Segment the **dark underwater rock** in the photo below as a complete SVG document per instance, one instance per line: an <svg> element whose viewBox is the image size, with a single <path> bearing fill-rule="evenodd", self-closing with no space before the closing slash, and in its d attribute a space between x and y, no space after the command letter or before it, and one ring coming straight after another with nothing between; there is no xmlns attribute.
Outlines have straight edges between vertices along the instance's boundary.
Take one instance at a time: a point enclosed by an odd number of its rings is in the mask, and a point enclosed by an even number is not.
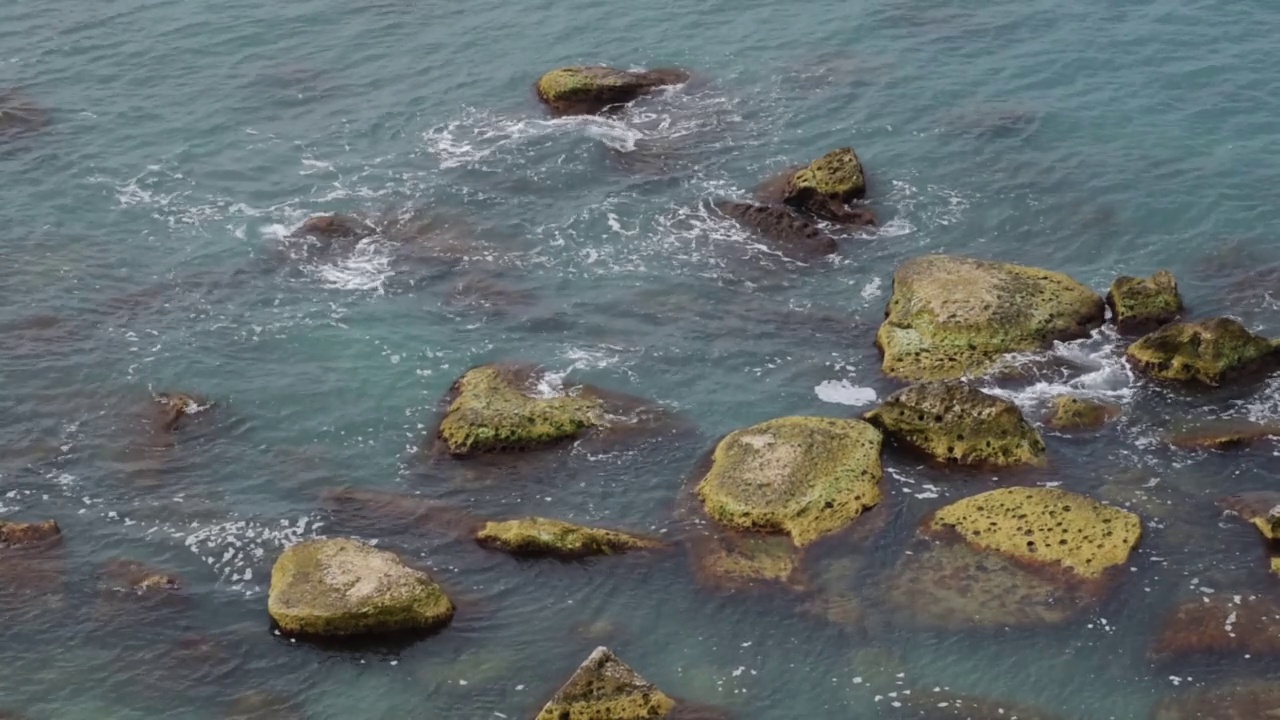
<svg viewBox="0 0 1280 720"><path fill-rule="evenodd" d="M0 141L14 139L40 131L50 125L50 113L29 98L20 89L12 88L0 93Z"/></svg>
<svg viewBox="0 0 1280 720"><path fill-rule="evenodd" d="M1273 599L1251 595L1218 593L1210 597L1197 597L1174 607L1165 617L1149 651L1150 659L1159 662L1169 662L1196 658L1256 658L1280 656L1280 604Z"/></svg>
<svg viewBox="0 0 1280 720"><path fill-rule="evenodd" d="M787 207L776 205L771 206L729 201L716 202L716 208L723 214L765 238L773 248L788 258L802 262L812 262L837 252L838 248L836 240L811 222L800 217Z"/></svg>

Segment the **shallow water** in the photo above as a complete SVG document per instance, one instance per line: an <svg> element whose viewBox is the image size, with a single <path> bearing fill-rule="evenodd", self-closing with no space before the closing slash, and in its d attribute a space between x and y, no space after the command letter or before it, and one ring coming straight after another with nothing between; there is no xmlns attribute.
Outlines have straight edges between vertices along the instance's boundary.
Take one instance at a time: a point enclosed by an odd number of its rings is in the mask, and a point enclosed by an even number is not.
<svg viewBox="0 0 1280 720"><path fill-rule="evenodd" d="M819 561L864 558L840 586L867 599L863 626L851 629L801 611L794 596L770 591L723 594L698 586L683 552L567 565L511 561L438 533L342 526L322 505L321 490L341 486L427 494L494 517L534 512L677 537L673 511L691 468L720 434L783 414L852 415L898 387L880 375L873 339L898 261L935 250L1022 262L1065 271L1102 292L1117 274L1173 270L1195 316L1229 313L1270 336L1280 335L1280 207L1273 194L1280 95L1275 7L1262 2L993 2L974 9L934 0L792 4L716 1L684 9L653 3L430 3L306 0L282 4L51 0L0 4L0 88L16 86L52 113L44 131L0 141L0 202L6 222L0 279L0 515L57 519L64 529L61 600L6 609L0 632L0 706L39 718L219 718L240 693L270 691L314 718L529 718L595 645L606 644L671 695L725 706L750 719L886 717L895 691L937 687L1031 704L1073 719L1145 718L1158 697L1228 678L1276 673L1280 665L1258 658L1187 667L1152 667L1144 654L1163 610L1175 601L1223 592L1277 594L1252 527L1221 517L1214 499L1280 481L1280 462L1271 448L1230 455L1176 451L1163 440L1173 426L1202 417L1280 421L1280 379L1206 394L1171 391L1134 378L1120 361L1123 342L1108 331L1024 360L1029 377L986 382L1038 421L1052 395L1070 388L1124 405L1124 419L1097 436L1048 435L1051 470L1023 475L939 471L892 452L886 458L888 528L871 543L824 546ZM1049 630L955 634L906 627L873 598L924 512L972 492L1014 482L1053 483L1131 504L1147 523L1128 578L1095 612ZM425 464L414 455L450 382L472 364L514 358L677 409L698 431L613 452L579 449L547 468L493 472ZM270 633L264 591L273 558L286 543L331 531L357 532L421 558L459 600L460 614L444 633L404 648L338 651L289 642ZM882 227L846 236L839 257L806 266L783 259L709 208L714 197L746 197L763 177L845 143L859 148ZM529 90L541 70L574 61L695 68L698 78L609 118L548 119ZM406 250L381 239L330 255L285 240L307 215L335 210L434 220L423 246ZM184 578L184 606L142 609L102 599L96 573L112 557L143 559ZM205 394L219 403L165 448L136 416L153 390Z"/></svg>

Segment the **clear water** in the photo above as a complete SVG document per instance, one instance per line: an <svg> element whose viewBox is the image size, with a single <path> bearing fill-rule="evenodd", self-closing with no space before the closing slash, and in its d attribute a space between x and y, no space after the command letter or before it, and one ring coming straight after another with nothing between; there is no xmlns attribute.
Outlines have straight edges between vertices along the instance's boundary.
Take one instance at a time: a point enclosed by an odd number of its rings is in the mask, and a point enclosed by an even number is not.
<svg viewBox="0 0 1280 720"><path fill-rule="evenodd" d="M1195 315L1231 313L1258 330L1280 335L1280 205L1274 196L1280 56L1273 3L1182 0L958 3L924 0L789 3L441 2L301 0L287 3L44 0L0 4L0 87L18 86L52 113L47 130L0 145L4 229L0 281L0 513L16 519L55 517L64 529L62 600L6 609L0 628L0 705L35 718L219 718L242 692L270 691L314 718L528 718L596 644L607 644L670 694L723 706L751 719L888 717L887 692L937 687L1033 704L1069 719L1146 718L1157 698L1194 686L1280 670L1263 658L1169 671L1149 665L1144 652L1166 606L1212 590L1276 594L1252 529L1220 518L1213 499L1280 480L1277 457L1266 450L1225 457L1172 451L1161 439L1172 425L1200 416L1280 420L1280 382L1187 396L1131 378L1109 333L1028 360L1029 379L991 383L1038 419L1049 396L1069 386L1125 405L1125 419L1098 436L1049 436L1051 470L1003 477L941 472L892 453L887 457L890 525L875 541L828 551L865 559L845 589L868 596L864 626L850 629L803 612L787 593L719 593L697 586L683 553L569 565L515 562L431 531L405 532L368 523L354 530L421 558L458 598L461 611L448 631L407 648L344 652L292 643L270 634L263 589L283 544L338 529L319 501L322 489L340 485L428 495L497 517L532 512L676 536L673 507L692 466L721 433L782 414L853 414L889 392L872 341L898 261L939 250L1065 270L1102 292L1116 274L1173 270ZM1043 482L1130 499L1149 522L1129 580L1095 613L1053 630L1012 633L924 632L894 625L871 598L924 512L951 499L1007 482ZM611 453L576 452L546 470L489 474L423 465L413 454L450 382L471 364L513 358L675 407L698 427L697 436ZM770 172L844 144L856 145L867 166L881 229L844 239L840 256L808 267L784 262L707 208L710 198L745 195ZM572 62L689 66L700 77L612 119L547 119L529 90L541 70ZM321 258L283 240L306 215L334 210L436 218L436 242L410 259L377 242ZM96 573L112 557L142 559L182 576L188 601L180 608L132 608L102 599ZM137 414L152 390L202 392L221 404L167 448L146 448Z"/></svg>

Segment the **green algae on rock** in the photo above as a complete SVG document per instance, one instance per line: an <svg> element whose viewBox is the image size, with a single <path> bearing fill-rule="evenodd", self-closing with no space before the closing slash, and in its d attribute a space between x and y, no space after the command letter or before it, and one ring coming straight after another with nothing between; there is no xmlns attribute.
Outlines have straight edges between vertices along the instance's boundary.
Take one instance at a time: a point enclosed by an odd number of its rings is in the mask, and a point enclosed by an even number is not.
<svg viewBox="0 0 1280 720"><path fill-rule="evenodd" d="M983 392L963 381L951 380L918 383L893 394L879 407L865 415L866 420L880 428L889 436L944 462L992 467L1002 467L1044 463L1045 445L1039 434L1025 419L1016 405L1009 401Z"/></svg>
<svg viewBox="0 0 1280 720"><path fill-rule="evenodd" d="M610 106L628 103L658 87L685 83L689 78L689 72L678 69L659 69L644 71L630 71L601 66L575 66L556 69L546 73L535 83L538 98L559 114L594 114Z"/></svg>
<svg viewBox="0 0 1280 720"><path fill-rule="evenodd" d="M535 720L650 720L670 717L677 706L676 702L620 660L604 646L596 648L537 715Z"/></svg>
<svg viewBox="0 0 1280 720"><path fill-rule="evenodd" d="M515 520L487 522L476 534L476 541L481 545L515 555L538 557L580 558L592 556L621 554L629 551L662 547L658 541L616 531L582 526L558 520L539 517L529 517Z"/></svg>
<svg viewBox="0 0 1280 720"><path fill-rule="evenodd" d="M503 365L485 365L468 370L454 385L450 393L452 400L436 434L451 456L466 456L494 452L531 449L573 439L585 430L605 424L605 402L586 387L575 387L550 397L541 397L534 394L536 373L529 368Z"/></svg>
<svg viewBox="0 0 1280 720"><path fill-rule="evenodd" d="M1114 281L1106 298L1106 302L1111 311L1113 321L1121 331L1131 332L1147 331L1177 319L1183 307L1175 278L1168 271L1160 270L1149 279L1121 276Z"/></svg>
<svg viewBox="0 0 1280 720"><path fill-rule="evenodd" d="M879 457L882 441L880 431L860 420L813 417L783 417L730 433L716 447L711 468L696 488L708 516L720 523L735 530L787 533L798 547L808 545L824 535L842 529L880 501L882 470Z"/></svg>
<svg viewBox="0 0 1280 720"><path fill-rule="evenodd" d="M1280 717L1280 681L1247 680L1234 685L1190 691L1162 699L1153 711L1152 720L1258 720Z"/></svg>
<svg viewBox="0 0 1280 720"><path fill-rule="evenodd" d="M455 607L440 587L425 573L405 565L396 554L353 539L334 538L307 541L291 546L282 553L273 568L268 600L269 613L282 632L288 635L338 637L432 630L449 624Z"/></svg>
<svg viewBox="0 0 1280 720"><path fill-rule="evenodd" d="M883 353L883 372L893 377L910 381L954 378L988 371L1002 354L1043 349L1056 340L1078 339L1103 323L1105 303L1096 293L1064 274L1018 265L942 255L928 255L907 260L897 268L886 317L877 334L876 343Z"/></svg>
<svg viewBox="0 0 1280 720"><path fill-rule="evenodd" d="M1143 337L1128 348L1126 357L1134 368L1158 380L1202 383L1215 387L1234 377L1254 371L1268 371L1280 363L1280 348L1270 340L1252 333L1237 320L1223 317L1196 322L1171 323Z"/></svg>
<svg viewBox="0 0 1280 720"><path fill-rule="evenodd" d="M1048 427L1058 430L1087 430L1099 428L1120 414L1120 408L1114 405L1086 399L1071 395L1059 395L1052 400L1052 408L1046 421Z"/></svg>
<svg viewBox="0 0 1280 720"><path fill-rule="evenodd" d="M849 208L847 204L864 196L866 192L866 184L862 165L855 151L848 146L830 152L806 166L796 170L788 176L782 189L782 201L787 205L835 222L863 225L875 225L875 215L865 208Z"/></svg>
<svg viewBox="0 0 1280 720"><path fill-rule="evenodd" d="M801 555L799 550L789 538L782 536L726 532L718 534L701 534L689 539L688 548L698 582L705 586L720 589L735 590L756 587L762 583L779 585L797 591L805 589L806 582L800 566Z"/></svg>
<svg viewBox="0 0 1280 720"><path fill-rule="evenodd" d="M1198 656L1248 657L1255 658L1280 656L1280 603L1268 598L1245 594L1220 593L1210 597L1197 597L1174 607L1165 618L1148 654L1154 662L1171 662Z"/></svg>
<svg viewBox="0 0 1280 720"><path fill-rule="evenodd" d="M972 546L1001 554L1027 565L1060 568L1076 578L1087 581L1097 580L1110 569L1125 564L1141 536L1142 522L1134 513L1100 503L1088 497L1056 488L1038 487L1013 487L994 490L966 498L939 509L925 520L922 529L928 534L945 536L953 533Z"/></svg>

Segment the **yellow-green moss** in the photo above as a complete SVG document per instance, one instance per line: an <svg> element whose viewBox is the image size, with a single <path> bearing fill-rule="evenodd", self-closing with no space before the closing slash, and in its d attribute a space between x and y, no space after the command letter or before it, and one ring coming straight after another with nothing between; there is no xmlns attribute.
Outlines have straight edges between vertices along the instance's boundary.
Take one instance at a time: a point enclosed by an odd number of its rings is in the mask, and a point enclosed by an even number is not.
<svg viewBox="0 0 1280 720"><path fill-rule="evenodd" d="M538 97L557 112L574 112L595 113L611 105L629 102L657 87L685 82L689 76L687 72L677 69L658 69L646 71L628 71L600 66L576 66L556 69L543 75L535 85Z"/></svg>
<svg viewBox="0 0 1280 720"><path fill-rule="evenodd" d="M1094 429L1101 427L1120 413L1119 408L1113 405L1084 399L1071 395L1062 395L1054 398L1052 409L1047 420L1047 426L1059 430L1071 430Z"/></svg>
<svg viewBox="0 0 1280 720"><path fill-rule="evenodd" d="M425 573L406 566L396 554L352 539L324 539L303 542L285 549L273 568L268 600L269 613L284 634L333 637L430 630L447 624L452 618L455 607L440 587Z"/></svg>
<svg viewBox="0 0 1280 720"><path fill-rule="evenodd" d="M47 542L61 537L60 529L53 519L40 522L28 523L0 521L0 546L16 546Z"/></svg>
<svg viewBox="0 0 1280 720"><path fill-rule="evenodd" d="M1270 559L1270 567L1272 575L1280 576L1280 555L1273 555Z"/></svg>
<svg viewBox="0 0 1280 720"><path fill-rule="evenodd" d="M728 527L741 530L787 533L798 547L809 544L823 535L845 527L881 499L880 432L863 421L813 417L784 417L730 433L715 449L712 468L696 489L709 516Z"/></svg>
<svg viewBox="0 0 1280 720"><path fill-rule="evenodd" d="M1193 323L1171 323L1145 336L1129 347L1126 356L1136 369L1157 379L1173 381L1196 382L1216 386L1233 376L1255 370L1272 370L1280 360L1280 351L1272 341L1252 333L1239 322L1230 318L1217 318Z"/></svg>
<svg viewBox="0 0 1280 720"><path fill-rule="evenodd" d="M788 204L803 204L815 195L832 200L847 202L865 195L866 186L862 165L853 148L845 147L830 152L794 173L787 184L785 197Z"/></svg>
<svg viewBox="0 0 1280 720"><path fill-rule="evenodd" d="M865 416L868 421L884 430L886 434L941 461L959 464L998 467L1043 463L1046 448L1039 434L1023 417L1016 404L983 392L962 381L951 380L919 383L894 393L882 405Z"/></svg>
<svg viewBox="0 0 1280 720"><path fill-rule="evenodd" d="M530 393L531 372L512 367L489 365L472 369L456 382L452 391L454 398L439 426L438 435L451 455L464 456L489 452L530 449L574 438L582 431L603 424L603 401L584 389L553 397L534 397Z"/></svg>
<svg viewBox="0 0 1280 720"><path fill-rule="evenodd" d="M893 293L875 343L884 354L883 369L887 375L908 380L947 379L986 372L1003 353L1041 349L1056 341L1082 337L1102 323L1105 308L1101 297L1066 275L1032 267L940 255L930 255L907 260L895 271Z"/></svg>
<svg viewBox="0 0 1280 720"><path fill-rule="evenodd" d="M781 584L799 590L804 583L800 571L800 552L790 540L783 536L727 533L697 537L690 541L690 549L699 581L708 586L729 589L749 587L761 582Z"/></svg>
<svg viewBox="0 0 1280 720"><path fill-rule="evenodd" d="M952 531L973 546L1002 554L1024 563L1062 567L1081 579L1094 580L1111 568L1124 564L1141 537L1141 521L1136 515L1078 494L1054 488L1034 487L1001 488L967 498L937 510L924 524L925 532L945 534Z"/></svg>
<svg viewBox="0 0 1280 720"><path fill-rule="evenodd" d="M599 646L537 715L536 720L656 720L667 717L677 706L675 701L643 678L606 648Z"/></svg>
<svg viewBox="0 0 1280 720"><path fill-rule="evenodd" d="M482 545L518 555L572 558L623 553L628 551L658 547L662 544L654 540L615 531L581 526L550 518L530 517L516 520L486 523L477 533L476 540Z"/></svg>
<svg viewBox="0 0 1280 720"><path fill-rule="evenodd" d="M1168 271L1160 270L1149 279L1121 276L1114 281L1106 299L1107 305L1111 308L1113 321L1123 330L1150 329L1172 321L1177 318L1183 307L1175 278Z"/></svg>

